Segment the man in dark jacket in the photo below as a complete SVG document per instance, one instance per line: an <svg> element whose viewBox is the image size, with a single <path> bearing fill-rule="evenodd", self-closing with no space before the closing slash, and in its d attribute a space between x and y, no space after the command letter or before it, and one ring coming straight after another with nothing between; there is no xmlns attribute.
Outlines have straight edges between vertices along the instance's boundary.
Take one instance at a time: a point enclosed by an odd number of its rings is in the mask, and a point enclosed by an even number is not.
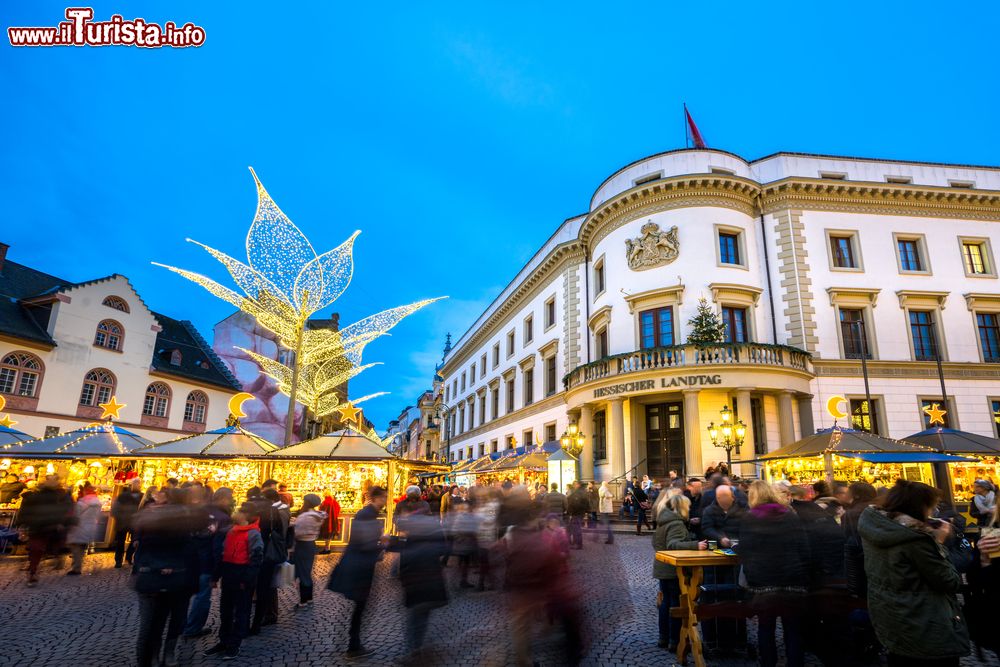
<svg viewBox="0 0 1000 667"><path fill-rule="evenodd" d="M569 516L569 544L577 549L583 549L583 535L582 530L584 518L590 510L590 500L586 490L580 482L575 482L574 489L567 500L567 509Z"/></svg>
<svg viewBox="0 0 1000 667"><path fill-rule="evenodd" d="M736 503L732 489L727 485L721 485L715 489L715 503L705 509L702 513L701 532L704 539L716 541L723 548L730 548L733 539L739 540L739 526L745 510Z"/></svg>
<svg viewBox="0 0 1000 667"><path fill-rule="evenodd" d="M232 491L224 487L217 490L214 496L211 491L203 487L195 487L190 490L194 494L191 505L191 512L205 522L205 528L195 533L192 540L199 556L199 590L192 600L187 620L182 636L187 639L203 636L211 632L206 626L211 606L213 582L219 567L225 535L233 524L230 514L232 506Z"/></svg>
<svg viewBox="0 0 1000 667"><path fill-rule="evenodd" d="M546 514L554 514L558 516L561 521L567 507L567 499L565 495L559 491L558 483L552 483L550 493L546 494L544 502L545 502L544 510Z"/></svg>
<svg viewBox="0 0 1000 667"><path fill-rule="evenodd" d="M28 586L34 586L38 581L37 573L40 562L46 552L58 553L64 539L66 529L74 510L71 497L60 485L58 477L51 475L38 485L37 490L24 494L17 518L17 524L28 531L28 551L29 555Z"/></svg>
<svg viewBox="0 0 1000 667"><path fill-rule="evenodd" d="M382 554L382 532L378 519L379 514L386 504L387 496L385 489L374 485L368 492L368 503L357 513L352 521L350 539L341 559L331 574L327 588L344 596L355 603L350 623L347 657L353 659L369 655L374 651L364 648L361 642L361 623L370 595L375 567Z"/></svg>
<svg viewBox="0 0 1000 667"><path fill-rule="evenodd" d="M132 521L143 495L140 488L141 480L134 478L125 489L121 491L112 504L111 511L111 516L114 521L115 529L115 549L114 554L115 568L119 569L123 567L123 560L131 564L135 548L135 544L129 544L127 551L125 547L126 539L131 533Z"/></svg>
<svg viewBox="0 0 1000 667"><path fill-rule="evenodd" d="M8 473L3 484L0 484L0 504L12 503L20 497L21 493L25 490L26 486L19 478L17 474L13 473Z"/></svg>
<svg viewBox="0 0 1000 667"><path fill-rule="evenodd" d="M400 517L398 524L401 530L405 531L406 538L399 555L399 577L404 593L404 604L407 609L406 635L407 647L412 657L423 645L431 611L447 604L447 593L441 563L441 557L445 551L444 532L436 518L421 512L414 512Z"/></svg>
<svg viewBox="0 0 1000 667"><path fill-rule="evenodd" d="M274 574L277 566L287 561L287 535L290 518L289 507L281 501L277 489L277 483L272 480L267 480L261 497L254 502L259 512L260 533L264 544L264 557L258 573L258 586L255 594L254 611L250 634L255 635L260 633L262 627L276 623L278 610L277 599L277 590L273 584Z"/></svg>
<svg viewBox="0 0 1000 667"><path fill-rule="evenodd" d="M844 564L844 547L845 539L843 530L837 520L836 509L829 507L823 507L811 500L807 500L808 492L806 488L801 486L792 486L789 490L792 499L791 506L801 521L809 542L810 564L810 582L812 588L845 583Z"/></svg>

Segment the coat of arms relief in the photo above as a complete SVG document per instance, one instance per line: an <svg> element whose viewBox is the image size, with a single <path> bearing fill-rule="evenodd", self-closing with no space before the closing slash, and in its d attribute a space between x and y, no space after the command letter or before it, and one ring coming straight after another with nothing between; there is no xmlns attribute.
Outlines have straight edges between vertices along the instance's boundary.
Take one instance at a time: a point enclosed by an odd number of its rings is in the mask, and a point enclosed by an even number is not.
<svg viewBox="0 0 1000 667"><path fill-rule="evenodd" d="M645 270L669 263L675 260L679 253L678 228L674 225L668 232L661 231L659 225L650 221L641 227L641 236L633 239L625 239L626 255L629 267L633 270Z"/></svg>

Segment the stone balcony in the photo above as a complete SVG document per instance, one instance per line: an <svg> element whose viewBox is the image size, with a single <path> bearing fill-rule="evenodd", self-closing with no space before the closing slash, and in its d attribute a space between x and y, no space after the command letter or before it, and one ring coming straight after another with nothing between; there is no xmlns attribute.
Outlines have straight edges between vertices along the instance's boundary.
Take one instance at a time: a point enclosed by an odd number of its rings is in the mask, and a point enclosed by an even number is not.
<svg viewBox="0 0 1000 667"><path fill-rule="evenodd" d="M750 368L758 367L762 370L782 369L813 375L811 355L800 349L787 346L758 343L727 343L701 346L688 344L645 349L614 355L577 367L564 378L565 388L569 390L589 382L659 370L678 371L686 369L693 373L720 370L733 367Z"/></svg>

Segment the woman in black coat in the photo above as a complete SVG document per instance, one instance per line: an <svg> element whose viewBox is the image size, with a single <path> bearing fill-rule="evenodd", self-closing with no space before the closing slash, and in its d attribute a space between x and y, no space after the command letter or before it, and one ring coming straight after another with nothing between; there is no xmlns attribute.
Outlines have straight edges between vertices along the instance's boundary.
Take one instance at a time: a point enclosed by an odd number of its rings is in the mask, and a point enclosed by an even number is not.
<svg viewBox="0 0 1000 667"><path fill-rule="evenodd" d="M746 582L745 587L753 596L751 605L758 618L758 649L760 664L764 667L773 667L777 664L776 619L781 616L784 637L787 667L801 667L804 663L804 652L801 635L801 621L809 577L809 543L800 519L788 506L782 503L769 484L759 480L752 483L749 492L750 509L744 516L740 525L740 540L736 550L740 557Z"/></svg>
<svg viewBox="0 0 1000 667"><path fill-rule="evenodd" d="M400 550L399 575L404 594L404 603L407 608L407 625L406 636L408 648L413 655L423 646L431 611L446 604L448 599L442 568L442 557L447 550L444 533L436 517L415 513L399 519L399 527L407 535Z"/></svg>

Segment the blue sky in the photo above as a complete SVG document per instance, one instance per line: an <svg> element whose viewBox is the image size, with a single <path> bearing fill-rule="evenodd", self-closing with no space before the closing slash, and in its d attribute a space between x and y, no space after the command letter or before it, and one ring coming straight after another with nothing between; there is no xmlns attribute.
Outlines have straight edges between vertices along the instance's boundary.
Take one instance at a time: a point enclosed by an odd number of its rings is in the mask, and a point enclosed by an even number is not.
<svg viewBox="0 0 1000 667"><path fill-rule="evenodd" d="M590 195L605 177L633 159L684 145L681 104L686 100L709 145L752 158L782 150L979 164L1000 164L995 7L952 10L935 3L841 3L816 12L803 3L746 4L698 12L698 4L529 3L461 4L270 3L120 2L93 4L97 20L117 13L154 22L194 22L207 30L206 45L196 49L76 48L22 49L0 46L4 146L0 154L0 194L5 205L0 240L12 245L9 258L73 280L123 272L153 308L192 321L207 335L229 308L191 284L150 264L154 260L220 276L215 261L184 240L188 236L240 257L256 199L247 166L253 165L273 197L322 252L360 228L354 282L336 307L345 323L387 307L441 294L452 297L411 317L366 351L366 360L385 362L354 380L350 393L393 392L365 406L380 429L428 385L447 331L459 336L563 219L585 211ZM56 25L66 4L7 0L0 9L3 26Z"/></svg>

